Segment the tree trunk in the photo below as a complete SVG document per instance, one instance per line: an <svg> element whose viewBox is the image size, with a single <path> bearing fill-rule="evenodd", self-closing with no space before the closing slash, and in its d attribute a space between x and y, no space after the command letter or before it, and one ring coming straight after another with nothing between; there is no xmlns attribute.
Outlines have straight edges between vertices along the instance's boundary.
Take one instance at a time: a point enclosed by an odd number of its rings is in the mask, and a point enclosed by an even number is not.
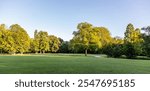
<svg viewBox="0 0 150 91"><path fill-rule="evenodd" d="M43 50L43 54L45 54L45 50Z"/></svg>
<svg viewBox="0 0 150 91"><path fill-rule="evenodd" d="M1 50L1 55L2 53L2 48Z"/></svg>
<svg viewBox="0 0 150 91"><path fill-rule="evenodd" d="M85 56L87 56L87 49L85 49Z"/></svg>
<svg viewBox="0 0 150 91"><path fill-rule="evenodd" d="M37 50L35 53L36 54L38 54Z"/></svg>

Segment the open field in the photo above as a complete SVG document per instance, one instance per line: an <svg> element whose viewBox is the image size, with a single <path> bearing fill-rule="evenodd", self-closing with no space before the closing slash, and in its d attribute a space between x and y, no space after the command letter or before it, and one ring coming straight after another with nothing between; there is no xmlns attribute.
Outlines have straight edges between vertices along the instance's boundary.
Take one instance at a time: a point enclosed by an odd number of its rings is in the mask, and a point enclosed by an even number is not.
<svg viewBox="0 0 150 91"><path fill-rule="evenodd" d="M105 56L101 56L89 55L91 56L86 57L83 55L74 55L56 54L47 54L43 55L22 55L24 56L18 55L13 56L7 55L1 55L0 58L0 73L3 74L138 74L150 74L150 60L134 59L122 59L106 58Z"/></svg>

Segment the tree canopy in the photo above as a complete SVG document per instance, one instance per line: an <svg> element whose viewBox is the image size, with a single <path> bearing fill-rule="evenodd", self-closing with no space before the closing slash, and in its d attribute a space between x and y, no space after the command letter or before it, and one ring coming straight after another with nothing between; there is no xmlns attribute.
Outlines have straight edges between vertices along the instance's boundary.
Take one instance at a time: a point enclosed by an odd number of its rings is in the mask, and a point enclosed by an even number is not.
<svg viewBox="0 0 150 91"><path fill-rule="evenodd" d="M15 52L20 52L21 53L28 52L28 51L30 47L30 38L25 29L23 29L20 25L16 24L10 26L10 32L12 33L12 37L14 40L14 42L15 46L14 44L15 48Z"/></svg>
<svg viewBox="0 0 150 91"><path fill-rule="evenodd" d="M109 32L107 28L103 27L94 27L92 24L85 22L83 23L78 24L77 29L79 30L74 32L73 33L74 37L73 38L71 41L72 46L73 44L73 49L77 49L80 48L84 49L85 53L85 56L87 56L87 51L90 50L91 47L95 47L92 49L97 50L100 48L101 48L107 44L111 41L111 37ZM74 48L77 47L79 48Z"/></svg>
<svg viewBox="0 0 150 91"><path fill-rule="evenodd" d="M129 25L128 23L127 29L126 27L124 42L125 40L125 45L124 49L125 47L124 51L125 49L125 54L127 57L128 58L135 58L136 56L141 54L142 53L142 49L141 44L143 41L142 35L139 28L137 28L135 29L133 25L130 23Z"/></svg>
<svg viewBox="0 0 150 91"><path fill-rule="evenodd" d="M135 28L133 24L128 24L125 31L124 36L125 34L124 38L118 37L120 36L112 37L110 32L106 27L98 26L94 26L91 24L86 22L82 22L77 25L77 31L73 31L73 38L69 41L65 41L62 39L54 35L49 35L48 32L44 31L35 30L34 32L34 36L35 37L31 38L30 37L25 29L18 24L14 24L7 28L5 24L1 24L0 27L0 53L7 53L11 54L22 53L20 54L27 53L54 53L58 52L63 53L85 53L85 57L89 53L93 53L97 54L98 53L102 53L107 55L110 57L120 57L124 55L128 58L134 58L138 56L142 55L150 57L150 26L139 29L140 28ZM144 33L141 33L141 30L144 30Z"/></svg>

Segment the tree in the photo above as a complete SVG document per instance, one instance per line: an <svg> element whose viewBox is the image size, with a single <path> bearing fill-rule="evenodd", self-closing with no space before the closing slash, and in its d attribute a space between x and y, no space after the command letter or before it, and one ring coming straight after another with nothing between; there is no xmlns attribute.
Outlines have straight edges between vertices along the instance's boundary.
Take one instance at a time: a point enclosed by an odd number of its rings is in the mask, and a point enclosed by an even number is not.
<svg viewBox="0 0 150 91"><path fill-rule="evenodd" d="M38 33L38 30L35 30L34 34L34 38L32 39L31 40L31 51L36 53L36 54L40 51L39 46L40 44L39 43L40 37Z"/></svg>
<svg viewBox="0 0 150 91"><path fill-rule="evenodd" d="M3 25L0 25L0 47L1 53L4 52L11 53L12 54L16 52L15 45L14 47L15 43L14 45L14 40L12 36L12 32L10 30L6 29L6 28L5 24L1 24Z"/></svg>
<svg viewBox="0 0 150 91"><path fill-rule="evenodd" d="M4 48L4 47L6 43L5 42L7 41L4 41L5 33L6 31L5 24L1 24L0 27L0 48L1 54L3 52Z"/></svg>
<svg viewBox="0 0 150 91"><path fill-rule="evenodd" d="M57 36L52 35L48 36L49 38L49 51L55 53L53 52L57 52L58 51L60 46L60 42L59 38L55 37Z"/></svg>
<svg viewBox="0 0 150 91"><path fill-rule="evenodd" d="M60 38L58 38L61 44L65 41L63 39L59 37Z"/></svg>
<svg viewBox="0 0 150 91"><path fill-rule="evenodd" d="M149 58L150 56L150 36L148 36L144 35L143 37L144 41L143 46L144 51Z"/></svg>
<svg viewBox="0 0 150 91"><path fill-rule="evenodd" d="M63 41L65 42L62 42L59 49L59 53L69 53L70 52L69 48L69 44L71 44L67 41Z"/></svg>
<svg viewBox="0 0 150 91"><path fill-rule="evenodd" d="M146 35L150 35L150 26L146 27L144 27L140 30L144 30Z"/></svg>
<svg viewBox="0 0 150 91"><path fill-rule="evenodd" d="M120 57L123 55L123 44L110 44L108 45L103 48L103 52L109 57L119 58Z"/></svg>
<svg viewBox="0 0 150 91"><path fill-rule="evenodd" d="M111 43L110 43L105 46L104 46L102 50L104 54L105 54L109 57L111 57L118 58L122 56L124 51L123 52L123 47L124 41L121 37L117 36L118 37L115 37L111 39Z"/></svg>
<svg viewBox="0 0 150 91"><path fill-rule="evenodd" d="M25 52L29 52L28 51L30 47L30 38L26 31L19 25L17 24L12 25L10 27L10 31L12 32L12 36L14 41L16 52L18 52L22 54Z"/></svg>
<svg viewBox="0 0 150 91"><path fill-rule="evenodd" d="M142 50L141 45L137 44L128 43L124 45L126 46L124 48L126 57L130 59L135 58L136 58L136 56L141 54Z"/></svg>
<svg viewBox="0 0 150 91"><path fill-rule="evenodd" d="M87 53L90 42L90 33L92 30L92 25L88 23L84 22L86 23L82 23L78 24L77 28L78 30L79 31L75 31L73 34L74 36L72 40L71 39L71 44L72 42L74 47L77 45L83 45L84 47L85 52L85 56L87 56Z"/></svg>
<svg viewBox="0 0 150 91"><path fill-rule="evenodd" d="M124 44L124 41L121 37L117 36L113 38L112 39L111 43L114 44Z"/></svg>
<svg viewBox="0 0 150 91"><path fill-rule="evenodd" d="M141 29L145 31L145 33L143 34L143 38L144 40L143 45L142 45L145 53L149 58L150 56L150 26L149 26L145 28L143 28Z"/></svg>
<svg viewBox="0 0 150 91"><path fill-rule="evenodd" d="M7 30L5 37L6 35L5 39L6 43L7 43L4 48L6 49L4 50L10 54L15 54L16 50L14 40L12 36L12 32L8 30L8 32Z"/></svg>
<svg viewBox="0 0 150 91"><path fill-rule="evenodd" d="M109 44L111 43L112 39L111 35L108 29L104 27L94 27L93 30L94 35L93 36L97 35L95 36L99 38L96 39L101 39L96 41L99 41L100 47L104 47Z"/></svg>
<svg viewBox="0 0 150 91"><path fill-rule="evenodd" d="M126 29L125 36L124 41L125 39L125 43L139 43L143 42L143 41L140 30L139 28L135 29L134 30L134 26L132 24L128 24L127 28Z"/></svg>
<svg viewBox="0 0 150 91"><path fill-rule="evenodd" d="M134 30L134 26L132 24L128 24L127 28L126 29L125 36L124 41L125 39L125 43L133 43L134 42L133 39Z"/></svg>
<svg viewBox="0 0 150 91"><path fill-rule="evenodd" d="M48 34L48 33L43 31L39 31L41 32L38 32L37 36L39 37L37 38L39 45L39 49L40 53L46 53L44 52L49 51L49 44L48 39L49 41Z"/></svg>
<svg viewBox="0 0 150 91"><path fill-rule="evenodd" d="M125 50L124 48L125 54L127 57L128 58L135 58L136 56L141 54L142 52L142 48L141 44L143 41L141 34L140 29L136 28L138 29L134 29L134 26L132 24L128 24L128 25L126 29L124 41L125 43L125 48L124 46Z"/></svg>
<svg viewBox="0 0 150 91"><path fill-rule="evenodd" d="M30 41L30 47L29 51L32 53L36 53L34 49L34 44L33 40L35 39L31 38Z"/></svg>
<svg viewBox="0 0 150 91"><path fill-rule="evenodd" d="M93 53L95 53L101 48L106 45L111 41L111 37L109 32L107 28L103 27L94 27L90 24L86 22L78 24L77 29L79 30L77 31L76 31L72 34L74 35L73 39L70 42L73 50L77 51L82 50L86 51L85 52L85 56L87 56L87 51L89 51Z"/></svg>

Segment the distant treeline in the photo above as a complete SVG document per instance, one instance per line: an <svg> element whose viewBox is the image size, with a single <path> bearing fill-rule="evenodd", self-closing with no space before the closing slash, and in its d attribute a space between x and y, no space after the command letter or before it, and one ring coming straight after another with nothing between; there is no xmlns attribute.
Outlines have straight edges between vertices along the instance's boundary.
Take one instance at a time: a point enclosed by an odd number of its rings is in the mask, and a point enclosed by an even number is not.
<svg viewBox="0 0 150 91"><path fill-rule="evenodd" d="M141 30L142 29L137 28L135 29L133 25L129 23L125 31L125 37L123 38L116 36L118 37L112 37L108 29L104 27L96 27L89 23L85 22L82 23L78 24L77 29L78 30L73 32L74 37L69 41L64 41L63 39L59 38L54 35L50 35L45 31L41 31L35 30L34 34L34 38L30 38L28 34L24 28L17 24L11 25L8 29L5 24L1 24L0 27L0 53L5 54L3 53L11 54L22 53L20 54L27 53L83 53L87 56L88 53L93 54L105 54L109 56L110 57L122 57L120 56L125 55L129 58L135 58L135 57L140 55L145 56L150 56L150 27L141 28L146 31L144 32L146 33L141 33Z"/></svg>

